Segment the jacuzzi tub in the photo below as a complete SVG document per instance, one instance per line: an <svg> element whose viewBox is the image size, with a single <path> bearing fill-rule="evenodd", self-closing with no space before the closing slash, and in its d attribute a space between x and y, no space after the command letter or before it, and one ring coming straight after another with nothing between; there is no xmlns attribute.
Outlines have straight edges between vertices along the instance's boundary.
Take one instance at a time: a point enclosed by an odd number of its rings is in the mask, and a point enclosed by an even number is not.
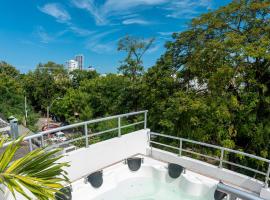
<svg viewBox="0 0 270 200"><path fill-rule="evenodd" d="M120 163L103 170L103 185L99 188L92 187L90 183L86 182L85 179L81 179L73 183L72 186L73 190L72 195L72 200L214 200L214 192L218 182L214 180L186 170L179 178L175 179L169 177L167 169L167 164L148 158L144 158L144 162L139 170L135 172L130 171L127 165L123 163Z"/></svg>

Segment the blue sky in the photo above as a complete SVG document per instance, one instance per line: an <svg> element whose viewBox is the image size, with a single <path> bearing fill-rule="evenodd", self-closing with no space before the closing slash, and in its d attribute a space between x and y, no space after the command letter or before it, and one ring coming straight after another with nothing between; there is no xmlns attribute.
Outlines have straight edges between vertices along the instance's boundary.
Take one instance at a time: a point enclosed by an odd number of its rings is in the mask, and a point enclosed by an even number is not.
<svg viewBox="0 0 270 200"><path fill-rule="evenodd" d="M40 62L44 63L48 61L53 61L64 65L66 60L71 59L77 54L84 54L85 58L85 66L93 65L100 73L116 72L119 65L119 61L123 59L124 54L116 51L118 39L128 34L145 38L156 37L154 45L144 57L144 63L145 67L149 67L153 65L157 59L165 51L163 46L166 41L170 40L172 32L179 32L185 30L188 24L192 18L206 12L210 9L212 10L229 3L229 0L62 0L58 1L32 0L0 0L0 59L14 65L24 73L34 68Z"/></svg>

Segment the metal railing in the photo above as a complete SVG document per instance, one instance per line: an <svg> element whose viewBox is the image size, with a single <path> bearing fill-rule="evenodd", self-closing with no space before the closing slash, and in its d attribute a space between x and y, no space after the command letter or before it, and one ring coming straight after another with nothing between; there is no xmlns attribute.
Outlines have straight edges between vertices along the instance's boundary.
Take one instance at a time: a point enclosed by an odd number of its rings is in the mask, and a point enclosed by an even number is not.
<svg viewBox="0 0 270 200"><path fill-rule="evenodd" d="M212 159L219 162L219 168L224 168L224 164L223 163L234 166L253 172L264 176L265 177L264 184L267 189L270 178L270 160L254 155L239 151L219 146L187 139L158 133L153 132L149 132L149 142L151 149L153 144L173 149L178 151L178 156L182 156L183 151L187 153L192 154L210 159ZM224 158L225 153L232 153L238 155L245 156L256 160L265 162L268 166L267 172L260 171L234 162L229 161ZM200 145L200 147L207 147L220 151L220 156L218 157L210 156L202 153L196 152L186 148L184 148L184 144L187 144L185 143ZM176 140L179 142L179 146L177 147L170 145L154 141L152 139L153 135L155 137L162 137L171 139Z"/></svg>
<svg viewBox="0 0 270 200"><path fill-rule="evenodd" d="M270 178L270 160L254 155L231 149L219 146L196 141L178 137L177 137L153 132L149 132L149 142L151 149L153 144L173 149L178 151L178 155L181 156L183 152L215 160L215 161L219 162L219 168L224 168L224 163L226 164L235 166L264 176L265 178L265 186L267 189ZM84 133L83 136L79 137L55 144L50 145L49 148L53 148L68 144L75 142L79 140L85 140L85 147L88 147L90 143L90 138L96 136L115 131L118 131L117 136L121 137L122 133L122 129L141 124L143 124L143 128L146 129L147 127L147 116L148 110L134 112L123 114L96 119L69 125L45 131L40 132L36 134L25 137L24 140L28 143L30 152L35 148L33 142L39 141L39 147L47 146L43 138L48 137L49 134L70 129L81 127ZM268 164L268 168L267 172L265 172L232 162L225 159L224 156L227 153L231 153L244 156L258 160L264 162ZM117 127L89 134L88 125L106 121L116 119L117 119ZM220 156L216 157L193 151L183 147L186 143L198 145L211 148L220 151ZM151 136L168 138L175 140L179 142L179 146L177 147L171 145L158 142L152 140ZM123 118L137 115L144 114L142 121L138 121L127 125L122 125L122 120ZM4 147L10 144L12 142L4 143Z"/></svg>
<svg viewBox="0 0 270 200"><path fill-rule="evenodd" d="M24 140L28 143L29 147L29 151L33 151L34 147L33 141L35 143L39 143L38 147L42 147L47 146L44 141L44 138L48 138L49 134L50 134L70 129L79 128L79 127L83 128L84 133L83 136L68 140L69 141L60 142L55 144L51 144L48 148L53 148L72 143L73 142L84 139L85 141L85 147L89 147L89 141L90 137L92 137L96 136L115 131L118 131L118 137L121 137L121 130L125 128L141 124L144 124L144 129L146 129L147 125L147 110L142 111L134 112L123 114L101 118L91 120L83 122L73 124L45 131L40 132L36 134L25 137ZM112 119L116 119L118 120L117 127L102 131L101 131L94 133L89 134L88 125L106 121L110 120L114 120ZM139 115L144 114L143 118L144 118L142 121L136 122L130 124L124 125L122 125L122 119L125 118L132 116ZM8 145L13 142L8 142L3 145L4 147Z"/></svg>

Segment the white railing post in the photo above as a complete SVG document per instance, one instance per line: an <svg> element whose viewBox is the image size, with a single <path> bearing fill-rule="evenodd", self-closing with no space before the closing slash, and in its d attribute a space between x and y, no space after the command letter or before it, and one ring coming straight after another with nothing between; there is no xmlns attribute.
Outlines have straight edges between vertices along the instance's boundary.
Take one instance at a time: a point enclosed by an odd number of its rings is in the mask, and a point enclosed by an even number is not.
<svg viewBox="0 0 270 200"><path fill-rule="evenodd" d="M39 132L36 134L28 136L24 138L24 141L28 141L31 139L35 139L40 137L46 135L60 131L74 128L83 126L86 124L92 124L101 122L109 120L116 119L120 118L125 117L144 114L149 111L145 110L147 111L140 111L123 114L112 116L101 118L91 120L83 122L76 123L61 127ZM8 142L7 142L2 146L5 147L12 143L12 141ZM144 121L144 120L140 122L142 123L146 123L144 124L147 125L146 122L147 120ZM46 145L46 140L44 144ZM122 126L121 129L123 128ZM83 135L82 137L84 137ZM116 128L117 130L117 127Z"/></svg>
<svg viewBox="0 0 270 200"><path fill-rule="evenodd" d="M150 156L152 156L152 149L151 136L151 131L147 132L148 134L148 142L150 149Z"/></svg>
<svg viewBox="0 0 270 200"><path fill-rule="evenodd" d="M144 129L148 128L147 127L147 111L145 111L144 114Z"/></svg>
<svg viewBox="0 0 270 200"><path fill-rule="evenodd" d="M179 140L180 144L179 145L179 156L182 156L182 144L183 142L181 137Z"/></svg>
<svg viewBox="0 0 270 200"><path fill-rule="evenodd" d="M121 137L121 117L118 117L118 137Z"/></svg>
<svg viewBox="0 0 270 200"><path fill-rule="evenodd" d="M86 145L86 149L89 145L89 141L88 134L88 128L86 123L84 126L85 139Z"/></svg>
<svg viewBox="0 0 270 200"><path fill-rule="evenodd" d="M269 178L270 174L270 163L269 163L267 172L265 178L265 188L268 188L268 184L269 180L270 176Z"/></svg>
<svg viewBox="0 0 270 200"><path fill-rule="evenodd" d="M221 154L220 159L219 168L222 168L223 166L224 150L224 148L221 149Z"/></svg>
<svg viewBox="0 0 270 200"><path fill-rule="evenodd" d="M33 151L32 140L31 139L27 140L29 141L29 148L30 152Z"/></svg>
<svg viewBox="0 0 270 200"><path fill-rule="evenodd" d="M44 137L45 136L41 135L41 147L42 147L46 146L44 144Z"/></svg>

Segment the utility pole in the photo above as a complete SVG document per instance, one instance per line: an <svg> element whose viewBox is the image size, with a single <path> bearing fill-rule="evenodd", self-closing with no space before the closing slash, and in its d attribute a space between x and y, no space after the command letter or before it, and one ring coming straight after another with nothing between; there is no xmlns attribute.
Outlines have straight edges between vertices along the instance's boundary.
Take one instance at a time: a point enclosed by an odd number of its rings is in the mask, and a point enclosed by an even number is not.
<svg viewBox="0 0 270 200"><path fill-rule="evenodd" d="M24 104L25 116L25 125L27 128L27 120L28 116L27 103L27 98L25 95L25 99L23 100L25 100Z"/></svg>
<svg viewBox="0 0 270 200"><path fill-rule="evenodd" d="M51 106L47 106L47 126L49 129L49 107Z"/></svg>

